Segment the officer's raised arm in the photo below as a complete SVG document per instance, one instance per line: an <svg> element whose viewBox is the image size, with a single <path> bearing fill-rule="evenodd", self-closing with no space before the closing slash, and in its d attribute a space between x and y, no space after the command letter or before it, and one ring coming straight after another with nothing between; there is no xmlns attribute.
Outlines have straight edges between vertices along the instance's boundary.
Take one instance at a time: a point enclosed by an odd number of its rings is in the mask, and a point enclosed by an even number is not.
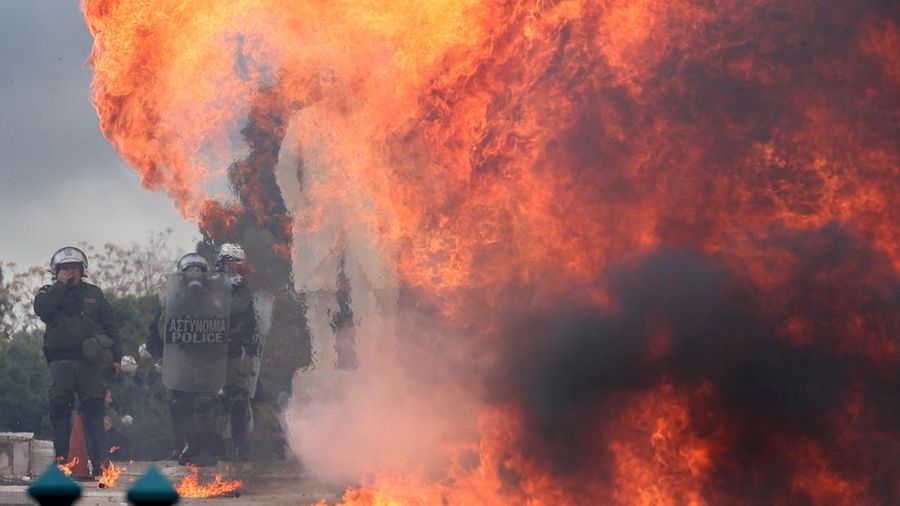
<svg viewBox="0 0 900 506"><path fill-rule="evenodd" d="M34 301L34 313L46 323L50 321L59 309L60 303L65 292L65 285L57 282L50 285L44 285L37 291Z"/></svg>

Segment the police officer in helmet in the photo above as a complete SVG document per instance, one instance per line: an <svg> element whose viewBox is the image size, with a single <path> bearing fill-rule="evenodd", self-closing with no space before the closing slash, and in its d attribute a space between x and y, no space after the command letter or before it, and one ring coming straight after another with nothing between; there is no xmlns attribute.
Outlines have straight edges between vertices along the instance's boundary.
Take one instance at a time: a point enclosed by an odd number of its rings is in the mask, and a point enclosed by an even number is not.
<svg viewBox="0 0 900 506"><path fill-rule="evenodd" d="M83 280L88 267L87 257L81 249L69 246L56 251L51 258L50 269L54 282L39 288L34 301L34 311L46 325L43 350L50 369L49 412L56 458L61 461L68 461L69 443L74 402L77 395L88 441L92 472L95 477L102 474L101 466L108 465L109 456L103 423L105 386L102 377L103 373L109 371L117 375L121 373L121 344L118 325L111 307L100 288Z"/></svg>
<svg viewBox="0 0 900 506"><path fill-rule="evenodd" d="M215 267L217 271L222 273L230 278L232 288L226 381L221 398L223 408L230 420L233 456L237 460L245 460L249 458L249 450L247 434L251 417L249 400L250 384L254 361L259 352L256 315L251 290L245 285L244 275L246 268L246 256L242 246L232 243L226 243L221 245L216 258Z"/></svg>
<svg viewBox="0 0 900 506"><path fill-rule="evenodd" d="M204 408L208 404L211 410L213 405L212 400L205 400L191 392L171 390L169 398L169 409L173 427L174 448L170 458L182 464L215 465L212 451L200 451L205 442L201 443L200 439L214 430L211 419L214 415L200 416L202 424L211 426L198 427L195 421L196 407ZM146 349L155 360L160 361L163 356L164 343L159 327L164 324L162 307L157 319L150 323L146 345ZM190 275L198 276L210 272L210 267L206 258L197 253L188 253L178 260L176 267L178 271ZM192 281L191 284L196 284L199 289L199 281Z"/></svg>

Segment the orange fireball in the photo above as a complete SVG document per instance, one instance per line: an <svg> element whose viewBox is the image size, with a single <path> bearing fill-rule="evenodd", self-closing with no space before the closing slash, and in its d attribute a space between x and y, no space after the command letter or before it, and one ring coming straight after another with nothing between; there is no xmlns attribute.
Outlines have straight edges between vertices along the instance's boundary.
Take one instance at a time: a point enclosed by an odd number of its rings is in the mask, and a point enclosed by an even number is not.
<svg viewBox="0 0 900 506"><path fill-rule="evenodd" d="M214 2L84 0L82 6L94 43L92 92L102 132L150 189L166 191L187 218L201 219L207 234L235 241L247 221L269 231L272 254L290 257L297 288L323 294L338 275L321 266L349 265L354 305L392 296L387 313L353 320L364 328L380 318L396 332L404 382L384 373L379 355L341 397L294 408L298 452L312 471L363 484L345 495L345 504L519 503L524 504L878 504L900 498L897 423L900 292L900 172L897 7L882 1L523 1L519 0L329 1L250 0ZM374 438L370 428L386 420L401 428ZM399 463L393 448L421 458ZM418 433L436 436L419 445Z"/></svg>

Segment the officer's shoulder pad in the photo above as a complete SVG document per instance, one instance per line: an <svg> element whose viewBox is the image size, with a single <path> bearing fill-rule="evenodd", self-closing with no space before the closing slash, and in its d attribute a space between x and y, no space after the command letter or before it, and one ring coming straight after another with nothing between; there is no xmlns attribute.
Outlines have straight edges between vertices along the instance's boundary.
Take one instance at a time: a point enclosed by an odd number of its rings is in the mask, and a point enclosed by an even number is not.
<svg viewBox="0 0 900 506"><path fill-rule="evenodd" d="M34 293L36 295L42 294L49 290L52 285L48 284L47 284L38 288Z"/></svg>

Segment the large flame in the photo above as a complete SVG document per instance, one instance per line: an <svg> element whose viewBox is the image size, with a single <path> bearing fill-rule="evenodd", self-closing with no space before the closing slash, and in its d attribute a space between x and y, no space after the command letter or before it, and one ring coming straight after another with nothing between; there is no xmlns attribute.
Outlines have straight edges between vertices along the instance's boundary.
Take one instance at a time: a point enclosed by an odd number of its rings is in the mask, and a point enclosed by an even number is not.
<svg viewBox="0 0 900 506"><path fill-rule="evenodd" d="M152 189L166 190L188 218L224 210L226 167L246 151L241 134L254 103L289 112L291 127L261 123L254 127L299 148L299 178L278 183L295 187L293 229L297 237L313 236L339 216L342 243L370 237L384 269L395 275L405 303L430 319L434 334L465 337L459 346L488 356L470 384L488 384L475 438L428 450L442 455L444 472L374 469L362 488L347 492L346 504L506 503L723 504L740 502L850 504L889 502L900 495L900 482L888 471L897 467L898 271L900 267L900 191L898 6L890 2L567 0L296 1L258 0L216 2L84 0L83 9L93 37L94 99L103 133ZM265 215L263 194L247 200Z"/></svg>

